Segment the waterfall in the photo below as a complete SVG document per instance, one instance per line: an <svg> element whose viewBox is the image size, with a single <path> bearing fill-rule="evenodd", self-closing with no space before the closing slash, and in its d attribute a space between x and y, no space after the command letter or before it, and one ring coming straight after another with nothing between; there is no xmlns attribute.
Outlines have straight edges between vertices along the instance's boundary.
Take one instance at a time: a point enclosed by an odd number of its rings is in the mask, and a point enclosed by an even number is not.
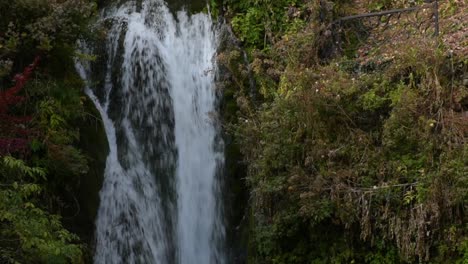
<svg viewBox="0 0 468 264"><path fill-rule="evenodd" d="M85 52L98 54L97 62L77 62L76 68L87 84L86 92L101 114L105 126L110 148L105 171L103 187L100 193L100 205L96 222L96 246L94 263L177 263L186 264L225 263L225 256L223 252L224 232L220 186L220 178L224 161L223 147L216 115L217 92L215 88L217 35L209 15L201 13L190 15L185 10L173 14L162 0L139 0L112 6L103 10L99 23L106 26L107 38L100 51L95 44L80 45Z"/></svg>

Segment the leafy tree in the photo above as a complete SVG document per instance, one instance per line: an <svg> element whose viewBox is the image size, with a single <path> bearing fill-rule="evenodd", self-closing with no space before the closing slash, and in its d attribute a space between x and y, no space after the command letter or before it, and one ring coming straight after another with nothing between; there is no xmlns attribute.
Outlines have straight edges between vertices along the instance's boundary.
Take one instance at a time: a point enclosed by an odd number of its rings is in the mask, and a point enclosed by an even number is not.
<svg viewBox="0 0 468 264"><path fill-rule="evenodd" d="M15 1L0 1L0 64L0 263L83 263L86 253L82 240L64 228L61 216L75 208L76 195L81 176L88 172L87 159L76 146L79 139L79 125L85 114L83 105L82 82L75 72L73 60L76 40L91 35L88 25L96 10L96 4L90 0L19 0ZM19 72L25 69L22 73L13 77L11 72Z"/></svg>
<svg viewBox="0 0 468 264"><path fill-rule="evenodd" d="M82 248L78 243L78 237L63 228L58 215L49 214L46 209L41 206L41 197L43 188L40 182L47 180L45 170L38 167L29 167L22 161L5 155L0 164L0 179L2 183L0 187L0 262L5 263L34 263L38 262L45 263L82 263Z"/></svg>

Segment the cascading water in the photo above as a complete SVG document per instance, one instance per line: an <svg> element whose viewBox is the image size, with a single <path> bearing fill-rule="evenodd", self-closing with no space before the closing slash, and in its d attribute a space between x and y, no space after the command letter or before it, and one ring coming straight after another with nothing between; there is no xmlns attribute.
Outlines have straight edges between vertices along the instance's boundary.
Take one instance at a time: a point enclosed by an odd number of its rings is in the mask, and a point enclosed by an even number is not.
<svg viewBox="0 0 468 264"><path fill-rule="evenodd" d="M107 160L104 183L100 195L101 201L96 223L96 244L95 263L188 263L201 264L226 262L223 252L224 230L221 211L219 175L224 161L222 146L216 121L216 92L214 84L216 69L215 60L217 37L210 16L205 14L190 15L183 10L174 16L162 0L144 0L140 1L128 1L120 6L111 7L103 11L100 23L108 25L105 53L97 55L106 62L104 78L93 77L99 66L83 62L77 64L77 69L88 85L87 93L102 115L110 147L110 153ZM93 87L93 83L102 84Z"/></svg>

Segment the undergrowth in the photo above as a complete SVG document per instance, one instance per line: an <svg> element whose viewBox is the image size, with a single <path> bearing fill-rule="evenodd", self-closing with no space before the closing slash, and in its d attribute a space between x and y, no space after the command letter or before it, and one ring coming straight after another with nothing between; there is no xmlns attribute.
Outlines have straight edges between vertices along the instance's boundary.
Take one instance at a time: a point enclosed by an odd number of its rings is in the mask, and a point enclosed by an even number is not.
<svg viewBox="0 0 468 264"><path fill-rule="evenodd" d="M297 15L304 18L299 30L291 31L275 29L275 38L269 37L268 28L258 28L256 5L235 16L232 22L235 31L249 48L252 61L248 68L241 63L242 57L238 51L226 52L219 56L220 63L232 73L226 91L235 94L238 120L231 120L228 129L236 138L247 165L247 179L250 190L250 263L466 263L467 252L468 144L468 90L462 79L467 70L466 57L456 55L438 39L419 35L393 46L394 55L382 65L379 52L366 59L364 68L358 56L355 63L348 57L323 57L323 50L327 48L327 26L320 23L321 12L320 8L339 13L346 4L338 2L327 2L331 7L305 2L283 3L286 7L273 16L286 29L293 24L280 19L289 9L300 5L299 10L312 10ZM247 81L249 68L253 72L261 100L252 100ZM240 3L232 6L234 11L244 8Z"/></svg>

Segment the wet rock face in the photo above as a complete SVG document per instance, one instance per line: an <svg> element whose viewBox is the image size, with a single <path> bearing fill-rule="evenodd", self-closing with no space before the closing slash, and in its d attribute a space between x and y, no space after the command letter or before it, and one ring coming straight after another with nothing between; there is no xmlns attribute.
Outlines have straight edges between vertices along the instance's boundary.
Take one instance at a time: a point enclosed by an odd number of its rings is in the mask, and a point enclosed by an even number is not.
<svg viewBox="0 0 468 264"><path fill-rule="evenodd" d="M109 152L108 142L102 121L98 112L90 100L86 100L85 106L86 110L89 114L80 127L80 148L88 158L89 172L82 176L78 196L77 198L81 209L77 218L77 224L81 230L82 237L89 246L93 243L94 224L99 204L99 192L102 186L104 172L106 164L106 160Z"/></svg>
<svg viewBox="0 0 468 264"><path fill-rule="evenodd" d="M225 157L226 161L225 168L225 181L223 193L225 194L225 202L226 236L228 251L228 259L233 263L246 263L249 232L249 221L250 217L248 201L249 197L249 193L246 181L246 169L240 149L233 131L223 130L223 137L225 144ZM240 42L232 32L232 29L227 25L221 26L219 39L220 43L218 48L217 61L218 65L217 88L222 94L222 100L220 103L220 113L222 122L226 128L237 122L239 107L237 102L239 94L241 90L246 93L251 93L252 89L255 89L255 81L250 78L249 63L243 55L244 51L241 46ZM238 69L242 69L241 72L237 72Z"/></svg>
<svg viewBox="0 0 468 264"><path fill-rule="evenodd" d="M167 0L168 5L171 10L180 10L184 8L191 12L199 12L203 10L207 5L207 1L205 0Z"/></svg>
<svg viewBox="0 0 468 264"><path fill-rule="evenodd" d="M176 11L180 10L184 8L191 12L199 12L203 10L203 9L207 7L207 1L205 0L167 0L166 2L171 10ZM97 0L98 8L101 9L106 6L113 3L119 3L119 1L111 0ZM136 0L140 2L142 1L140 0Z"/></svg>

